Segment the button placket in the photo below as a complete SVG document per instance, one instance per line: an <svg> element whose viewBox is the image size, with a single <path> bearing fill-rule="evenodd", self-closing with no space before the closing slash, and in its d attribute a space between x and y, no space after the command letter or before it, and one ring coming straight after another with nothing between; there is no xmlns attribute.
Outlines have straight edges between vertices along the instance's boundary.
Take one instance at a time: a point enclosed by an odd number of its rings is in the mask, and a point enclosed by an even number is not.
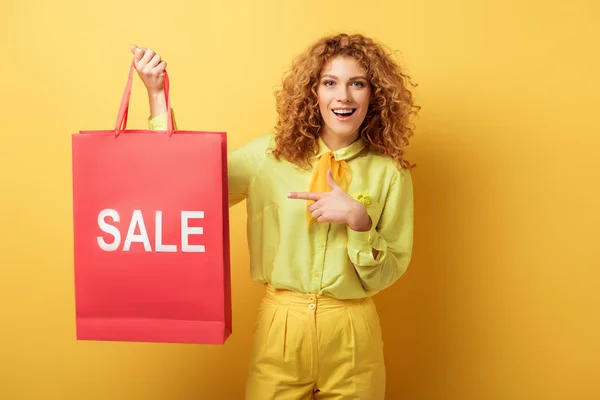
<svg viewBox="0 0 600 400"><path fill-rule="evenodd" d="M317 241L315 258L315 262L313 268L312 281L312 285L314 290L321 290L321 282L322 272L324 268L326 248L328 239L330 224L322 223L318 225L317 236Z"/></svg>

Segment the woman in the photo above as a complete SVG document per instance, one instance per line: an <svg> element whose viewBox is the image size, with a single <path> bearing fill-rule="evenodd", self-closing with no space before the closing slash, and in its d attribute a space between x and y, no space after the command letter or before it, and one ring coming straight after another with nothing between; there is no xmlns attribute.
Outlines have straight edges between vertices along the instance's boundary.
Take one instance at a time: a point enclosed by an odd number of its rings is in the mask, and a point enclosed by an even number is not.
<svg viewBox="0 0 600 400"><path fill-rule="evenodd" d="M408 77L377 43L365 36L341 34L320 39L296 60L276 95L278 118L274 134L255 139L229 154L229 206L247 200L249 242L252 279L266 285L266 295L259 310L246 389L246 399L384 399L385 373L382 337L378 316L371 296L392 285L406 270L411 256L413 229L413 197L410 167L404 156L412 130L410 119L419 109L413 102ZM150 125L152 129L166 129L166 113L162 77L167 62L151 50L132 47L135 66L148 91L150 102Z"/></svg>

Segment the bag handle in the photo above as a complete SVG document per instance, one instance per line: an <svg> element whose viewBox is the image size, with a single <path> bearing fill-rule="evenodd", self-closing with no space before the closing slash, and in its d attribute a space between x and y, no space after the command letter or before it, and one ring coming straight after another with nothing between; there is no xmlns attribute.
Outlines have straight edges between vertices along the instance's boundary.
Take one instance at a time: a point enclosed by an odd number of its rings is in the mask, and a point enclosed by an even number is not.
<svg viewBox="0 0 600 400"><path fill-rule="evenodd" d="M118 137L126 128L129 106L133 81L134 64L132 60L125 89L121 101L115 127L115 137ZM167 71L163 70L164 87L164 91L167 110L167 129L166 131L170 137L174 132L174 127L170 103L170 96L169 92L170 88L169 80Z"/></svg>

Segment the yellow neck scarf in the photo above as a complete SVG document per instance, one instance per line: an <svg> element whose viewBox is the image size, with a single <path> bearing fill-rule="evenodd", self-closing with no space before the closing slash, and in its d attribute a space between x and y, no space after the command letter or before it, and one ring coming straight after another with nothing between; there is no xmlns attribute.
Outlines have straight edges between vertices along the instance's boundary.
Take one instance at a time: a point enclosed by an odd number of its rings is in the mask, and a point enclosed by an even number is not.
<svg viewBox="0 0 600 400"><path fill-rule="evenodd" d="M332 191L326 179L328 169L331 169L333 177L337 184L346 192L353 177L346 161L337 161L334 156L333 152L330 151L325 153L321 156L311 179L309 189L310 192L325 192ZM307 217L309 226L317 220L312 217L312 215L307 209ZM307 208L315 202L309 200L307 203Z"/></svg>

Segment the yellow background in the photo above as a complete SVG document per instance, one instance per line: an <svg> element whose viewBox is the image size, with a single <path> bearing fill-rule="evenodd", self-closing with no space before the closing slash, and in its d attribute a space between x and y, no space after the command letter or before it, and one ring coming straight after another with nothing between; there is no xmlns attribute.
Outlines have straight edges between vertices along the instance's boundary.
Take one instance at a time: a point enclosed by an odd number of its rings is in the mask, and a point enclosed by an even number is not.
<svg viewBox="0 0 600 400"><path fill-rule="evenodd" d="M230 148L271 131L275 118L273 92L293 57L322 35L340 31L361 32L379 39L397 52L418 84L417 99L423 107L408 157L419 165L414 172L416 200L415 259L400 282L376 298L383 326L388 370L388 398L417 400L600 399L600 287L600 195L600 85L599 70L600 6L594 0L550 1L495 0L357 1L129 1L3 0L0 4L0 176L1 180L0 243L0 399L141 399L242 399L252 328L262 288L250 281L244 229L232 230L234 333L225 346L206 346L85 342L74 341L70 135L81 129L112 129L130 61L129 43L153 47L167 59L172 83L172 96L181 129L228 131ZM145 128L148 106L143 87L136 78L129 127ZM232 208L232 226L244 224L244 206Z"/></svg>

